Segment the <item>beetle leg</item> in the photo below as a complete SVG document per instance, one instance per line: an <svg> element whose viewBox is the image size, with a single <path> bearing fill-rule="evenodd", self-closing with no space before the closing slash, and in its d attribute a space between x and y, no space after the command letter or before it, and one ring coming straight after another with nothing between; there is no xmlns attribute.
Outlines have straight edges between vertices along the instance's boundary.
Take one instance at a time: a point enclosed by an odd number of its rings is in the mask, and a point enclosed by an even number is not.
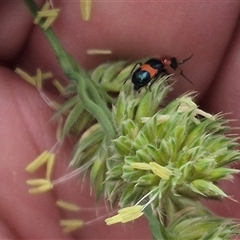
<svg viewBox="0 0 240 240"><path fill-rule="evenodd" d="M156 83L156 81L158 78L160 74L157 74L157 76L151 80L151 82L148 88L151 93L151 86L152 86L155 81Z"/></svg>
<svg viewBox="0 0 240 240"><path fill-rule="evenodd" d="M169 73L164 69L162 69L151 81L151 82L148 88L151 93L151 87L153 84L154 83L157 81L160 75L169 75Z"/></svg>
<svg viewBox="0 0 240 240"><path fill-rule="evenodd" d="M135 71L137 66L140 65L141 67L142 63L141 62L137 62L139 63L136 63L130 73L130 75L131 77L134 71ZM122 83L124 84L130 79L128 78Z"/></svg>
<svg viewBox="0 0 240 240"><path fill-rule="evenodd" d="M179 72L180 70L179 74L183 76L186 80L192 84L194 83L190 80L184 75L182 70L178 67Z"/></svg>
<svg viewBox="0 0 240 240"><path fill-rule="evenodd" d="M142 63L141 62L137 62L139 63L136 63L130 73L130 77L132 75L138 65L140 65L141 67Z"/></svg>

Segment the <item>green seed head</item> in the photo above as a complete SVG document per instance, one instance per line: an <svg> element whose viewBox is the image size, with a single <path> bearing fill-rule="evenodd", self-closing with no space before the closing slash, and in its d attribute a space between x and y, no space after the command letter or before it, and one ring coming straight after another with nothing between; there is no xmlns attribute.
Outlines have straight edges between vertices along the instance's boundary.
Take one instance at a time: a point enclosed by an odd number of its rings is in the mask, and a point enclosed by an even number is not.
<svg viewBox="0 0 240 240"><path fill-rule="evenodd" d="M131 80L124 83L129 76L131 68L127 67L123 71L118 70L127 65L125 61L113 66L107 64L101 66L92 72L92 78L102 86L102 96L108 95L110 91L119 93L116 99L106 100L112 104L111 111L111 123L115 133L110 137L103 132L109 127L104 121L95 125L86 130L76 147L72 163L76 166L83 166L87 165L91 173L91 179L99 198L102 194L107 198L112 206L117 205L124 207L141 203L149 205L160 221L165 221L162 213L166 213L170 219L181 210L185 209L188 204L188 199L195 200L203 196L209 198L219 198L228 197L226 193L215 185L217 180L224 178L230 178L237 171L227 167L226 165L239 159L239 153L236 149L236 139L229 138L224 134L227 132L226 121L219 115L214 116L203 111L194 103L191 94L187 94L167 103L165 97L171 89L171 85L167 84L166 77L159 78L153 85L151 90L142 88L140 93L133 90ZM217 225L217 218L210 225L211 219L203 221L195 215L190 219L180 218L181 222L175 222L174 228L170 221L168 225L172 230L172 236L183 236L183 239L196 239L205 230ZM182 230L189 226L191 222L195 223L196 232ZM75 102L72 109L78 109L76 104ZM215 237L219 235L212 233ZM119 71L114 73L114 69ZM181 203L180 199L185 199ZM197 206L192 206L196 210Z"/></svg>

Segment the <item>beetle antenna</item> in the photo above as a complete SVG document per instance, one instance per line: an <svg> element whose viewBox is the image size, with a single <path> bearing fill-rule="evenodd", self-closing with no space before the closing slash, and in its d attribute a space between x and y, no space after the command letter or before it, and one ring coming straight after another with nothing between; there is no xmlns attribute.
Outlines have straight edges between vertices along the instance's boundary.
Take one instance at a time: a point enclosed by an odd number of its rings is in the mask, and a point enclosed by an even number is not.
<svg viewBox="0 0 240 240"><path fill-rule="evenodd" d="M179 70L179 74L183 76L186 80L192 84L193 84L192 81L187 78L183 73L182 69L179 68L179 64L180 65L184 63L193 57L193 53L192 55L185 59L180 61L181 62L177 62L177 59L175 57L171 58L171 62L170 67L172 67L176 72L177 68Z"/></svg>
<svg viewBox="0 0 240 240"><path fill-rule="evenodd" d="M180 65L184 63L193 57L194 54L191 55L191 56L185 59L180 61L180 62L177 63L177 65ZM181 74L181 73L180 72L180 74Z"/></svg>

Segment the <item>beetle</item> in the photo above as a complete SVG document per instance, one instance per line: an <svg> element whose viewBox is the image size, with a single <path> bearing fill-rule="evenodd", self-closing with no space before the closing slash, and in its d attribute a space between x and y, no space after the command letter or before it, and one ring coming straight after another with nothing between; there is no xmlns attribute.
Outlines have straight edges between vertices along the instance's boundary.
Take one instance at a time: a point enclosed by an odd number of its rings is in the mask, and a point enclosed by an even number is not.
<svg viewBox="0 0 240 240"><path fill-rule="evenodd" d="M131 80L134 86L134 90L138 91L141 88L148 85L150 82L149 89L150 90L153 83L157 80L160 75L167 75L169 74L165 68L166 67L170 67L175 71L179 70L179 74L183 76L188 82L192 83L183 73L183 72L179 67L179 66L187 61L191 58L192 58L193 54L191 56L179 62L177 60L175 57L168 59L167 58L162 60L157 58L152 58L148 60L144 63L138 62L133 68L130 74L131 78Z"/></svg>

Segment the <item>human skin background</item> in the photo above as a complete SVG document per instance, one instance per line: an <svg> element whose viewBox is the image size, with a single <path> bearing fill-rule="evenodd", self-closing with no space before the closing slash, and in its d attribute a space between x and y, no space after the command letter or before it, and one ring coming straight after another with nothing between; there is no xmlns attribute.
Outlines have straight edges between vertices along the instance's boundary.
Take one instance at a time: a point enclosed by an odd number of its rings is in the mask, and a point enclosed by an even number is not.
<svg viewBox="0 0 240 240"><path fill-rule="evenodd" d="M62 9L60 16L54 25L54 30L66 49L85 67L89 69L104 61L118 59L137 59L148 56L175 56L179 59L183 59L194 53L194 57L183 65L184 72L193 83L193 86L176 73L177 82L171 97L175 97L188 90L194 90L199 92L197 99L202 108L212 113L232 113L226 116L237 121L229 123L236 127L240 127L240 31L239 17L240 1L223 1L215 2L200 1L184 2L173 2L151 1L147 2L127 1L96 1L93 5L92 17L90 22L83 22L80 15L79 1L54 1L54 6ZM77 203L84 207L94 206L94 196L91 197L87 177L83 183L76 178L56 187L54 191L43 195L35 196L29 195L26 180L41 177L43 172L37 172L31 176L24 171L28 163L46 149L50 149L55 144L55 134L56 126L50 120L53 112L42 99L36 89L29 85L13 72L16 65L34 75L38 66L44 71L52 71L58 79L64 77L47 41L39 28L32 24L33 18L22 1L17 0L13 1L1 0L0 5L0 121L0 180L1 184L0 193L0 239L150 239L151 235L145 219L136 220L134 224L107 226L99 221L82 229L71 235L63 234L58 223L60 219L69 217L66 212L56 208L55 201L61 199ZM70 159L73 145L69 144L64 145L58 158L56 168L54 172L54 179L64 175ZM240 218L240 204L229 200L222 204L210 203L214 211L222 215ZM236 176L234 182L222 183L223 188L238 201L240 200L239 187L240 177ZM112 49L113 56L102 57L85 55L88 48L102 48ZM90 213L84 212L79 215L82 219L93 219L97 216L94 211ZM239 128L233 131L239 135ZM40 5L44 2L39 1ZM233 166L238 168L237 164Z"/></svg>

